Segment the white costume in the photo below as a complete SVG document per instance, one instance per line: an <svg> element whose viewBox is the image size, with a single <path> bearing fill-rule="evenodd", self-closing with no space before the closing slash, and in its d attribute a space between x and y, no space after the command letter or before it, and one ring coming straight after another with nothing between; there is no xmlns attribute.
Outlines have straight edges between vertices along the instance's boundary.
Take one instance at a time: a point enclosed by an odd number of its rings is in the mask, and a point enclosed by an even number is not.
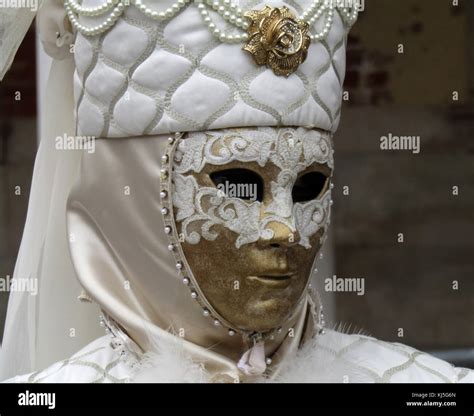
<svg viewBox="0 0 474 416"><path fill-rule="evenodd" d="M324 336L311 343L298 353L281 373L273 382L300 383L410 383L474 383L474 376L471 370L456 368L443 361L404 345L383 342L372 338L360 335L349 335L328 330ZM195 383L202 382L239 382L238 377L234 378L229 376L211 377L203 367L196 364L179 350L179 346L165 349L154 355L145 359L142 364L112 336L105 336L98 339L68 359L54 364L43 371L16 377L7 381L33 383L50 382L54 383L71 382L87 383L100 382L108 383L147 382ZM263 378L254 381L266 382Z"/></svg>
<svg viewBox="0 0 474 416"><path fill-rule="evenodd" d="M322 1L165 1L131 1L129 7L120 0L66 0L66 11L59 1L46 2L40 21L48 51L63 58L71 40L66 12L76 32L74 76L67 61L60 69L62 92L70 91L73 78L74 97L58 99L63 126L51 114L38 156L28 218L15 275L39 279L41 303L24 294L12 295L8 312L0 376L16 382L254 382L473 382L474 374L400 344L390 344L361 335L349 335L325 329L319 297L302 286L297 303L281 325L258 331L238 322L213 299L189 254L200 245L218 241L221 233L233 232L232 249L245 250L274 239L281 226L298 236L290 250L309 250L323 240L330 221L330 186L310 201L296 202L291 194L300 174L317 165L326 169L329 184L333 166L332 134L336 131L340 116L347 32L358 16L354 8L326 7ZM215 187L198 182L202 172L234 163L274 171L265 199L251 203L218 193ZM80 297L100 306L108 333L62 362L70 343L61 350L67 328L76 328L84 344L97 336L91 326L92 306L72 304L80 285L84 291ZM97 138L93 152L66 152L60 155L54 149L54 138L72 132L73 113L76 135ZM247 10L254 19L266 3L275 8L254 26L243 18ZM67 224L51 221L38 231L38 224L53 211L67 216ZM275 34L282 43L270 48L267 44ZM50 199L35 189L53 188ZM244 42L254 53L253 57L241 49ZM50 34L58 32L56 49ZM293 47L290 59L281 51ZM302 19L289 18L288 9ZM11 42L9 53L17 47L18 42Z"/></svg>

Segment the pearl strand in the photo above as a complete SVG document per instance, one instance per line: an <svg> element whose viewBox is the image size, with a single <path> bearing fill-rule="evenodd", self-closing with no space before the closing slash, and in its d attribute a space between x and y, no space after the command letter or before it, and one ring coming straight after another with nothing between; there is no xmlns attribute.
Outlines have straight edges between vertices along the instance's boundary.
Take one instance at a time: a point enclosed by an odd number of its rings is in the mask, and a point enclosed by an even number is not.
<svg viewBox="0 0 474 416"><path fill-rule="evenodd" d="M212 320L212 325L227 331L228 336L232 337L239 333L249 338L249 340L257 340L274 339L277 335L282 333L282 327L280 326L265 332L249 332L236 329L213 309L211 304L206 299L204 294L200 292L199 286L185 257L181 244L177 230L176 220L173 211L173 199L171 194L173 190L173 165L176 160L176 150L179 146L179 142L183 140L184 134L178 132L168 138L168 144L162 157L161 156L160 193L162 218L165 225L164 231L168 239L167 247L176 262L175 265L179 275L182 276L182 283L188 287L190 296L201 308L203 316ZM294 314L297 310L297 307L287 320L290 321L294 318ZM271 366L272 359L267 356L266 364ZM306 294L302 293L299 303L300 305Z"/></svg>
<svg viewBox="0 0 474 416"><path fill-rule="evenodd" d="M126 6L119 0L116 6L104 22L96 26L88 27L83 25L79 22L70 5L71 0L65 0L65 7L67 15L72 25L75 29L81 33L86 36L92 36L100 34L106 31L115 24L118 19L123 13Z"/></svg>
<svg viewBox="0 0 474 416"><path fill-rule="evenodd" d="M245 12L230 0L177 0L174 4L163 11L154 10L146 6L142 0L131 0L125 5L122 0L106 0L102 5L88 8L80 6L77 0L65 0L66 12L74 28L83 34L89 36L97 35L106 31L116 22L126 8L131 4L138 8L143 14L152 19L159 21L169 20L192 1L196 4L202 18L211 34L222 42L227 43L234 43L245 42L248 38L248 33L229 34L218 28L209 14L210 8L235 27L247 30L249 23L244 15ZM327 36L333 24L335 8L339 9L346 23L352 25L358 17L358 7L342 7L344 0L314 0L311 4L302 14L300 19L306 21L311 28L325 13L324 25L320 33L310 34L311 41L321 41ZM94 17L103 15L114 7L113 10L105 21L97 26L87 27L79 23L78 16L87 16Z"/></svg>
<svg viewBox="0 0 474 416"><path fill-rule="evenodd" d="M246 30L248 28L248 24L245 20L244 12L229 0L204 0L208 6L212 7L221 17L233 24ZM334 6L336 0L314 0L308 8L303 13L300 17L300 19L305 21L312 25L313 25L326 9L331 16L328 21L332 26L334 8L339 6ZM196 3L201 5L203 0L195 0Z"/></svg>
<svg viewBox="0 0 474 416"><path fill-rule="evenodd" d="M170 19L176 15L179 11L193 0L179 0L171 6L164 11L159 12L148 7L142 3L142 0L131 0L131 3L135 5L140 11L148 17L156 20L161 21Z"/></svg>
<svg viewBox="0 0 474 416"><path fill-rule="evenodd" d="M248 25L245 21L244 11L231 2L231 0L204 0L204 1L225 19L238 26L247 29ZM326 8L332 8L333 0L314 0L312 4L308 8L302 15L300 19L308 21L316 12L322 13L320 12ZM203 0L195 0L196 3L201 3ZM329 1L329 3L325 2Z"/></svg>
<svg viewBox="0 0 474 416"><path fill-rule="evenodd" d="M218 28L210 16L205 4L199 1L194 1L197 3L197 7L202 17L204 22L207 26L212 35L219 39L221 41L225 43L238 43L247 40L249 34L245 33L231 35L227 34Z"/></svg>
<svg viewBox="0 0 474 416"><path fill-rule="evenodd" d="M332 26L334 18L334 10L338 5L334 6L334 0L314 0L301 16L300 19L306 21L310 26L314 25L326 10L325 22L321 32L310 36L312 41L321 41L327 36ZM248 29L248 24L245 20L243 11L232 3L231 0L203 0L222 17L234 25L244 29ZM208 13L205 5L202 0L194 0L200 10L201 14L211 33L220 40L224 42L235 42L236 35L227 35L217 28ZM352 15L346 16L347 20L357 18L357 8L354 8ZM244 39L245 41L248 37L247 35Z"/></svg>
<svg viewBox="0 0 474 416"><path fill-rule="evenodd" d="M319 4L321 0L315 0L302 14L299 18L308 22L317 14L319 16L321 15L323 10L324 10L324 3L323 5Z"/></svg>
<svg viewBox="0 0 474 416"><path fill-rule="evenodd" d="M175 160L175 152L179 143L183 136L183 133L175 133L175 135L168 138L168 145L161 159L162 163L161 172L161 190L160 195L162 207L161 212L163 216L163 221L165 225L164 231L168 238L168 249L172 254L176 262L176 268L179 274L183 276L182 281L184 285L188 287L190 296L201 308L203 316L212 319L212 324L216 327L221 327L226 330L229 337L236 336L237 330L231 327L231 325L216 313L211 313L212 306L207 302L204 296L200 296L199 289L191 270L185 259L184 253L182 250L177 232L177 228L175 218L173 214L173 205L171 196L173 164Z"/></svg>
<svg viewBox="0 0 474 416"><path fill-rule="evenodd" d="M351 12L349 12L348 8L342 8L340 9L341 13L345 19L346 23L350 25L354 24L357 19L359 11L358 8L353 6Z"/></svg>
<svg viewBox="0 0 474 416"><path fill-rule="evenodd" d="M79 14L85 16L99 16L103 14L113 8L121 0L108 0L100 6L93 7L89 7L91 8L81 6L76 0L67 0L67 2L70 7L74 12L74 13Z"/></svg>
<svg viewBox="0 0 474 416"><path fill-rule="evenodd" d="M325 22L323 28L321 32L314 35L310 35L311 40L314 41L320 41L324 39L328 34L332 26L334 17L334 9L330 7L327 11ZM315 22L319 19L320 15L316 14L310 19L309 23L311 27ZM323 9L321 9L321 14L323 13Z"/></svg>
<svg viewBox="0 0 474 416"><path fill-rule="evenodd" d="M216 11L219 15L232 24L245 30L247 30L249 24L243 14L243 11L235 5L229 0L224 0L223 2L218 0L206 0L206 3ZM198 2L199 4L203 3Z"/></svg>

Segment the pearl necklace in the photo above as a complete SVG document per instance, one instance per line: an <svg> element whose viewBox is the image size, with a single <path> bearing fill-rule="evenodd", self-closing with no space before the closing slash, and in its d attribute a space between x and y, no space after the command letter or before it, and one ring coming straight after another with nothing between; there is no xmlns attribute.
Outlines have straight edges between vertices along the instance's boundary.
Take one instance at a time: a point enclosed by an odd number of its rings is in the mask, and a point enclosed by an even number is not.
<svg viewBox="0 0 474 416"><path fill-rule="evenodd" d="M171 19L180 11L191 2L195 3L204 21L212 35L224 43L238 43L245 42L248 38L247 32L232 34L227 33L218 28L208 11L215 12L237 29L247 30L249 24L244 14L246 12L229 0L177 0L174 4L163 11L154 10L144 4L142 0L106 0L102 5L95 7L84 7L80 4L80 0L65 0L65 6L67 14L74 28L85 36L93 36L103 33L113 26L128 6L133 5L149 18L158 21L165 21ZM321 31L310 35L311 41L320 41L326 38L333 24L334 10L338 9L343 19L347 25L352 25L358 17L358 0L352 0L353 7L343 7L349 0L314 0L311 4L302 14L299 18L307 22L311 28L324 15L324 24ZM78 17L100 17L110 13L103 23L95 26L87 26L79 23Z"/></svg>

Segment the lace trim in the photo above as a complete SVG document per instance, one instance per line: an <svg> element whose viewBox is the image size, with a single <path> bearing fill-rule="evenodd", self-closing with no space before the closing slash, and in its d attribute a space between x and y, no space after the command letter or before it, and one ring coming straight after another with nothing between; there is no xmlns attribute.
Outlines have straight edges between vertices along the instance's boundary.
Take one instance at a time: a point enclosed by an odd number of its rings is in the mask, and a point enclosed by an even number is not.
<svg viewBox="0 0 474 416"><path fill-rule="evenodd" d="M275 233L266 227L271 221L285 225L293 233L298 232L300 237L297 243L308 249L311 247L310 238L322 229L326 229L330 222L331 190L326 191L320 198L303 203L293 203L291 191L299 173L315 162L326 165L333 169L333 154L329 135L312 130L287 128L283 129L260 128L251 130L227 130L217 133L190 133L186 139L180 139L175 157L173 204L176 209L176 222L182 222L183 239L190 244L197 244L203 238L210 241L215 240L219 234L211 229L216 225L220 225L238 234L235 243L236 247L255 242L260 239L271 239ZM234 160L244 162L256 162L263 167L270 161L281 169L276 182L271 182L272 203L265 209L267 216L261 218L262 203L258 201L252 202L225 195L219 188L200 186L194 177L186 174L192 172L201 172L206 164L224 165Z"/></svg>

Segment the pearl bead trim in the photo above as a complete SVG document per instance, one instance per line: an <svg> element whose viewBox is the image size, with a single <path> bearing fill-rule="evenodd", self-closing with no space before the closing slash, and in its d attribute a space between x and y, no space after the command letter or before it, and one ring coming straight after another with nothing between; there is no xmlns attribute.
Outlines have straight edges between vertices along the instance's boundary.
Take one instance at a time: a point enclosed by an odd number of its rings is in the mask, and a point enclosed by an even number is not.
<svg viewBox="0 0 474 416"><path fill-rule="evenodd" d="M171 198L173 164L175 151L179 141L183 137L183 133L175 133L174 137L169 137L167 146L164 154L161 159L162 163L161 169L166 172L165 179L161 173L160 190L161 207L160 211L163 217L164 227L164 231L168 238L168 248L175 260L175 265L183 283L189 289L191 298L199 304L202 309L203 316L211 318L215 327L222 327L227 331L229 336L233 336L238 333L245 335L250 339L273 339L275 335L281 333L282 328L280 327L264 333L256 332L248 332L236 329L211 306L201 291L187 262L183 251L177 230L173 209L172 196ZM317 313L314 307L314 302L311 301L312 312L316 323L318 332L321 333L322 327L320 323L322 317L314 315ZM314 298L311 292L311 286L308 281L307 290L303 292L298 303L301 304L309 292L310 298ZM293 315L287 319L292 320Z"/></svg>
<svg viewBox="0 0 474 416"><path fill-rule="evenodd" d="M162 164L161 168L160 195L161 203L162 207L160 211L163 216L164 227L164 231L168 238L168 247L174 258L177 271L181 277L182 282L189 290L190 298L197 302L201 306L203 315L212 319L213 325L217 326L221 326L227 329L229 336L235 335L237 330L214 310L208 303L200 290L188 264L186 260L180 243L173 212L173 207L171 195L172 181L172 166L176 147L179 140L183 135L177 132L173 137L169 137L165 153L161 158ZM165 176L162 172L166 172Z"/></svg>
<svg viewBox="0 0 474 416"><path fill-rule="evenodd" d="M117 5L120 0L108 0L100 6L89 8L83 7L75 0L70 0L68 3L70 7L76 14L80 14L84 16L99 16L105 13Z"/></svg>
<svg viewBox="0 0 474 416"><path fill-rule="evenodd" d="M64 0L67 14L74 28L85 36L94 36L105 32L112 27L128 6L133 5L149 18L158 21L170 20L185 7L194 2L200 13L203 20L211 34L224 43L238 43L245 42L248 38L246 31L249 24L247 19L244 15L246 11L237 6L230 0L178 0L171 6L164 10L160 11L148 7L143 0L105 0L102 5L90 8L84 7L80 4L80 0ZM334 10L338 10L346 25L351 26L357 19L359 9L358 5L360 0L313 0L310 6L303 12L299 18L305 21L312 27L324 16L324 23L320 31L309 35L312 41L321 41L325 39L331 29L334 18ZM238 30L244 30L239 33L227 33L219 29L209 13L214 12ZM79 22L79 16L90 17L104 17L108 14L103 23L95 26L86 26ZM352 7L345 7L352 1Z"/></svg>
<svg viewBox="0 0 474 416"><path fill-rule="evenodd" d="M65 0L65 5L66 13L72 25L75 29L81 33L86 36L93 36L98 35L105 32L112 27L119 18L123 13L126 6L120 0L115 7L103 23L95 26L88 27L80 23L71 5L72 0ZM86 14L85 16L90 16Z"/></svg>

